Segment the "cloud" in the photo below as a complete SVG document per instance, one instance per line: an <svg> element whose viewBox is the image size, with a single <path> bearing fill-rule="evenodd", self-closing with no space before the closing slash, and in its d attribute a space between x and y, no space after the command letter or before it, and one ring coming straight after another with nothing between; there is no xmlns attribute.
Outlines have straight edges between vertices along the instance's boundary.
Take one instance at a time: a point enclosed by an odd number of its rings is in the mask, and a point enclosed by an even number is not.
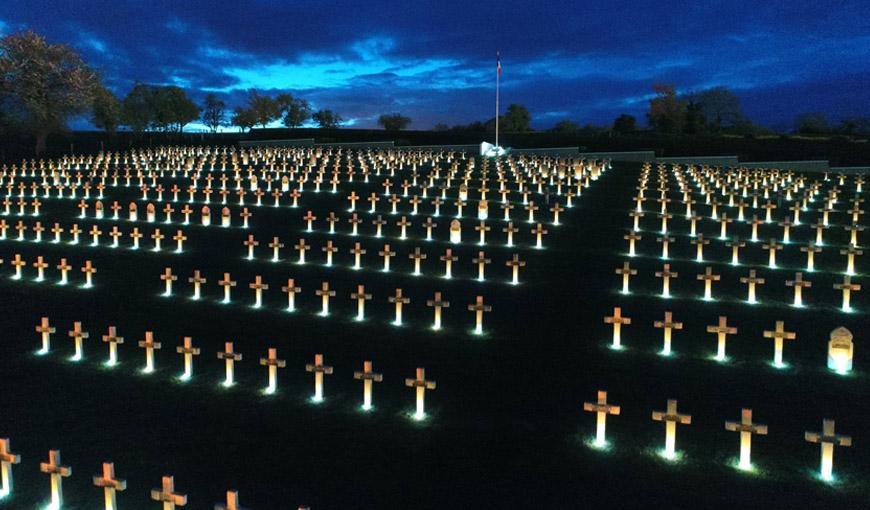
<svg viewBox="0 0 870 510"><path fill-rule="evenodd" d="M141 0L118 1L58 2L51 0L6 0L0 4L0 34L31 27L55 42L66 42L78 48L86 60L100 70L107 84L122 96L137 82L183 85L197 102L208 92L218 92L231 108L245 101L247 88L291 92L310 100L317 108L331 108L359 126L374 127L379 113L398 111L413 118L415 127L424 128L439 122L454 124L493 117L496 50L502 54L502 104L523 103L530 109L535 127L545 128L563 119L604 124L624 112L643 118L655 82L675 84L681 92L726 85L740 95L745 112L763 124L783 123L804 109L822 109L832 116L870 115L870 104L864 91L870 72L870 17L865 2L844 0L834 8L822 2L796 1L693 3L674 0L593 3L580 8L573 1L533 5L521 0L462 2L427 0L400 3L372 0L362 8L353 0L273 2L258 0L150 0L146 9Z"/></svg>

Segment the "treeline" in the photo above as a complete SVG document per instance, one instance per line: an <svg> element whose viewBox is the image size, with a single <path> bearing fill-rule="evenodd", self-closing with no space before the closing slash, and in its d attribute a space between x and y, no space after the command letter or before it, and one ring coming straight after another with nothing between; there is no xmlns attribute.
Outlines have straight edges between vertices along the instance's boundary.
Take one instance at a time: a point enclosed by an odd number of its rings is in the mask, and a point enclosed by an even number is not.
<svg viewBox="0 0 870 510"><path fill-rule="evenodd" d="M66 130L68 120L87 115L94 126L109 133L124 129L137 133L150 132L181 133L190 122L201 121L211 132L233 125L243 132L255 127L266 127L278 122L289 129L312 125L330 129L340 127L346 122L338 112L324 108L315 110L306 99L284 92L273 96L256 90L249 91L243 104L230 110L225 101L215 94L208 94L200 105L195 103L183 88L176 86L138 83L121 99L104 86L100 74L85 63L75 50L64 44L50 44L41 36L30 30L0 38L0 136L26 134L35 136L37 154L43 153L48 134ZM737 135L776 134L771 130L758 126L742 113L738 96L726 87L717 87L697 92L678 94L675 85L655 84L646 117L648 128L640 128L634 116L623 113L607 126L582 125L570 119L559 120L549 131L561 133L584 135L605 133L627 135L639 132L672 135L726 134ZM803 113L796 118L795 133L815 135L870 135L870 118L846 118L838 124L831 123L823 113ZM507 133L527 133L533 131L531 112L522 104L510 104L498 120L500 131ZM473 132L495 132L496 121L494 117L487 120L452 126L437 124L434 131ZM378 125L389 131L405 130L413 121L401 113L385 113L378 118Z"/></svg>
<svg viewBox="0 0 870 510"><path fill-rule="evenodd" d="M649 101L649 108L646 115L648 128L640 127L635 116L625 113L619 115L609 125L584 124L567 119L559 121L546 131L558 133L575 133L579 135L590 135L608 133L627 135L640 132L667 135L722 135L755 136L780 134L773 130L756 124L742 112L739 96L726 87L717 87L678 95L675 85L653 84L655 95ZM801 113L796 117L793 132L798 134L819 135L870 135L870 118L845 118L838 125L829 121L824 113ZM536 131L531 127L532 119L529 110L523 105L511 104L504 115L499 117L499 126L502 131L519 133ZM493 132L495 128L495 117L488 120L450 126L441 123L435 126L435 131L472 132Z"/></svg>

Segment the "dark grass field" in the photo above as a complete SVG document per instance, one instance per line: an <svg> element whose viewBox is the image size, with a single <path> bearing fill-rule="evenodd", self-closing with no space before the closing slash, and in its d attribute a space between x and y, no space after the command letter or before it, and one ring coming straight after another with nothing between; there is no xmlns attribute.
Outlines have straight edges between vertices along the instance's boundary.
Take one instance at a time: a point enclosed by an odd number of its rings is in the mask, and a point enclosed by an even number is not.
<svg viewBox="0 0 870 510"><path fill-rule="evenodd" d="M714 302L701 302L702 284L694 278L707 265L695 263L678 206L671 224L679 240L671 247L674 298L661 300L656 232L642 232L631 295L620 295L620 277L612 273L626 258L625 234L640 166L616 164L564 213L561 226L548 225L543 250L528 249L530 224L518 220L520 248L503 248L500 220L489 234L487 283L475 282L476 233L467 226L452 280L437 277L444 268L437 259L448 243L390 239L397 253L391 274L380 273L382 240L358 237L368 251L361 271L350 271L352 238L336 233L336 268L322 268L324 233L304 233L301 217L307 209L347 216L343 195L321 195L296 210L252 207L251 231L260 242L255 261L244 260L245 229L188 226L185 253L172 254L174 227L165 226L164 252L123 248L91 247L85 234L79 246L0 240L3 341L0 345L0 430L23 460L14 468L15 492L0 508L35 508L48 502L49 484L37 465L56 447L74 475L64 481L66 508L96 509L103 498L90 480L110 460L129 488L118 496L120 509L158 508L147 496L165 474L175 475L176 489L190 496L189 509L211 509L227 489L239 489L243 505L255 509L397 508L772 507L861 508L870 496L870 455L865 445L870 424L867 334L870 288L853 295L853 314L839 311L840 293L830 286L841 278L845 258L829 247L818 256L803 310L790 307L792 289L783 285L805 262L796 245L812 234L806 225L792 232L793 244L778 254L779 270L766 269L767 253L752 244L742 251L743 267L730 267L730 251L716 239L704 251L722 281L714 283ZM82 282L78 268L89 258L98 269L93 289L33 282L34 268L25 269L25 280L14 282L8 261L17 253L31 264L41 254L53 265L63 256L76 268L73 282ZM834 484L817 480L819 446L803 441L804 430L820 431L822 418L835 418L838 432L853 436L852 448L836 448ZM755 421L769 425L769 435L753 439L756 474L744 474L731 466L738 453L738 434L724 430L724 421L739 419L741 407L753 407ZM665 426L650 419L650 411L664 409L667 398L678 398L680 411L693 415L692 425L678 427L679 463L658 457ZM841 324L855 333L855 373L841 377L826 370L828 332ZM581 409L602 388L623 413L608 419L609 451L594 450L584 443L594 432L594 415ZM402 384L420 365L439 386L427 395L427 421L412 421L414 391ZM362 385L351 376L369 358L385 379L374 389L374 412L360 412ZM786 371L771 368L772 342L761 335L781 319L798 338L785 344ZM728 340L729 364L712 362L716 337L704 330L724 314L740 332ZM303 369L320 352L336 372L325 379L325 402L312 405L313 377ZM674 333L675 357L660 357L661 331L651 326L669 309L685 328ZM279 374L278 394L265 397L266 369L257 363L272 346L288 364ZM97 220L76 220L75 200L46 200L42 218L89 226ZM236 366L237 386L223 389L223 364L214 355L230 340L245 359ZM183 359L174 351L185 335L201 348L191 382L177 382ZM136 345L148 329L163 343L155 374L140 374L145 355ZM618 305L634 324L623 328L624 351L608 350L612 329L602 321ZM762 304L747 306L740 278L750 263L768 280L757 290ZM451 303L441 332L430 331L431 309L422 305L439 289ZM91 334L82 363L69 362L73 344L65 334L78 319ZM99 339L111 324L125 339L116 368L102 367L108 349ZM464 309L480 293L494 308L484 319L486 335L472 336L473 314ZM36 356L40 336L33 329L43 315L57 327L51 355ZM402 328L390 325L393 307L386 300L398 286L411 298ZM364 323L353 322L357 304L348 297L359 283L373 294ZM329 317L319 317L320 301L313 293L323 280L336 290ZM286 297L279 289L290 276L302 287L295 313L284 312ZM259 273L270 286L261 309L252 309L253 293L246 287ZM423 276L413 277L407 254L418 244L428 253ZM238 282L231 305L219 304L223 292L215 283L226 271ZM187 279L198 268L208 280L201 301L193 301ZM513 287L504 262L515 252L528 262ZM178 276L173 297L164 297L159 274L169 265ZM292 263L299 236L313 245L305 267ZM283 261L273 264L267 244L273 235L281 236ZM848 234L832 227L825 240L843 244ZM115 223L126 232L131 222L99 220L104 233ZM657 229L654 201L642 225ZM698 229L717 237L718 225L707 220ZM779 235L780 228L761 226L761 239ZM729 230L748 238L748 226L734 223ZM411 231L421 233L419 215Z"/></svg>

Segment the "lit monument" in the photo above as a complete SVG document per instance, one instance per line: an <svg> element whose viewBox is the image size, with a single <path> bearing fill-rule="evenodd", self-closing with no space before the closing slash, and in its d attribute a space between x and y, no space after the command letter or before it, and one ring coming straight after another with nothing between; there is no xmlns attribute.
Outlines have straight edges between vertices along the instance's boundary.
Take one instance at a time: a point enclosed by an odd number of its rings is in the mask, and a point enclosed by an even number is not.
<svg viewBox="0 0 870 510"><path fill-rule="evenodd" d="M61 454L60 450L49 450L49 462L40 463L40 472L49 474L51 487L51 502L49 508L52 510L60 510L63 505L63 500L62 479L71 476L72 472L71 468L66 466L61 465Z"/></svg>
<svg viewBox="0 0 870 510"><path fill-rule="evenodd" d="M529 231L535 236L536 240L535 248L539 249L543 248L542 240L543 236L549 232L543 228L542 224L538 223L535 228L534 228Z"/></svg>
<svg viewBox="0 0 870 510"><path fill-rule="evenodd" d="M475 311L475 326L474 333L479 335L483 333L483 313L492 311L491 306L485 305L483 296L476 296L475 303L468 305L468 311Z"/></svg>
<svg viewBox="0 0 870 510"><path fill-rule="evenodd" d="M181 380L189 380L193 374L193 357L200 355L200 348L193 346L191 337L183 337L183 345L176 347L176 352L183 355L184 363L184 371L180 377Z"/></svg>
<svg viewBox="0 0 870 510"><path fill-rule="evenodd" d="M717 334L717 353L715 357L716 361L725 361L726 357L726 338L728 334L737 334L737 327L732 327L727 325L727 316L719 316L718 325L708 325L706 331L709 333L713 333Z"/></svg>
<svg viewBox="0 0 870 510"><path fill-rule="evenodd" d="M459 220L455 219L450 222L449 234L450 232L450 243L457 244L461 243L461 224Z"/></svg>
<svg viewBox="0 0 870 510"><path fill-rule="evenodd" d="M666 311L663 321L654 321L654 327L658 329L663 329L663 348L660 354L664 356L669 356L671 353L671 342L672 330L679 330L683 328L683 322L674 322L672 319L672 312Z"/></svg>
<svg viewBox="0 0 870 510"><path fill-rule="evenodd" d="M295 311L295 294L301 292L301 288L296 286L293 278L289 278L287 281L287 285L281 287L282 292L286 293L288 296L288 302L287 311L291 312Z"/></svg>
<svg viewBox="0 0 870 510"><path fill-rule="evenodd" d="M741 409L741 418L740 422L725 421L725 430L740 432L740 455L738 467L743 470L752 470L751 455L751 443L753 434L766 435L768 430L766 425L757 424L752 422L752 410L747 408Z"/></svg>
<svg viewBox="0 0 870 510"><path fill-rule="evenodd" d="M273 250L273 254L272 261L276 262L280 260L280 248L284 248L284 244L279 241L281 240L277 237L273 237L273 240L267 245Z"/></svg>
<svg viewBox="0 0 870 510"><path fill-rule="evenodd" d="M833 288L842 291L842 310L849 313L852 309L850 304L851 294L854 290L856 292L861 290L861 285L852 283L850 275L845 275L842 283L834 284Z"/></svg>
<svg viewBox="0 0 870 510"><path fill-rule="evenodd" d="M166 267L164 273L160 275L160 279L165 282L165 287L164 296L170 296L172 293L172 282L177 280L177 276L172 274L172 268Z"/></svg>
<svg viewBox="0 0 870 510"><path fill-rule="evenodd" d="M519 276L519 268L525 266L527 262L519 260L519 254L513 254L512 259L508 260L505 265L512 268L512 275L511 284L515 285L519 283L518 274Z"/></svg>
<svg viewBox="0 0 870 510"><path fill-rule="evenodd" d="M676 429L676 424L691 425L691 415L678 414L677 409L677 401L670 398L667 402L667 407L666 411L652 411L652 420L657 421L664 421L666 426L665 448L662 453L663 457L670 460L674 459L676 455L675 447Z"/></svg>
<svg viewBox="0 0 870 510"><path fill-rule="evenodd" d="M116 492L120 492L126 490L126 480L115 479L114 464L109 462L102 463L102 476L93 476L93 485L103 489L104 495L104 506L105 510L117 510L116 496Z"/></svg>
<svg viewBox="0 0 870 510"><path fill-rule="evenodd" d="M363 371L358 371L354 372L354 379L363 381L363 401L362 410L368 410L372 409L372 388L373 382L381 382L383 378L382 374L373 372L372 363L371 361L364 361Z"/></svg>
<svg viewBox="0 0 870 510"><path fill-rule="evenodd" d="M395 307L395 319L393 324L397 326L402 326L402 308L404 304L408 304L410 302L410 298L403 296L401 288L396 288L394 296L389 296L387 302L394 303Z"/></svg>
<svg viewBox="0 0 870 510"><path fill-rule="evenodd" d="M263 283L261 275L255 276L255 281L249 284L249 288L255 291L255 296L254 307L259 309L262 305L262 294L263 290L268 290L269 284Z"/></svg>
<svg viewBox="0 0 870 510"><path fill-rule="evenodd" d="M421 275L421 261L427 259L427 254L421 252L420 247L415 247L414 252L408 255L408 258L414 260L414 270L412 274L417 275Z"/></svg>
<svg viewBox="0 0 870 510"><path fill-rule="evenodd" d="M425 390L434 390L436 387L436 381L430 381L425 379L425 368L417 368L415 377L414 379L408 378L405 379L405 385L408 387L414 387L416 391L416 410L413 416L416 420L422 420L426 418L425 407Z"/></svg>
<svg viewBox="0 0 870 510"><path fill-rule="evenodd" d="M145 331L145 339L138 342L138 347L145 349L146 361L143 371L145 373L150 373L154 371L154 351L159 349L163 346L154 340L153 332L149 331Z"/></svg>
<svg viewBox="0 0 870 510"><path fill-rule="evenodd" d="M390 250L390 244L385 244L382 250L378 252L378 255L383 257L384 259L383 272L390 272L390 258L396 255L396 252Z"/></svg>
<svg viewBox="0 0 870 510"><path fill-rule="evenodd" d="M323 401L323 374L333 374L333 367L329 366L323 365L323 354L316 354L314 360L314 364L306 364L305 369L308 372L313 372L315 379L314 383L315 391L312 398L312 402L318 403Z"/></svg>
<svg viewBox="0 0 870 510"><path fill-rule="evenodd" d="M513 234L519 231L519 229L513 226L513 222L509 221L506 226L501 230L507 234L506 246L512 247L514 245L513 240Z"/></svg>
<svg viewBox="0 0 870 510"><path fill-rule="evenodd" d="M711 242L709 240L704 238L703 234L698 234L696 238L690 240L690 244L694 244L696 247L696 255L695 260L698 262L703 262L704 258L703 253L704 246L709 244Z"/></svg>
<svg viewBox="0 0 870 510"><path fill-rule="evenodd" d="M7 438L0 438L0 500L12 494L13 488L12 465L20 464L20 455L10 452L10 440Z"/></svg>
<svg viewBox="0 0 870 510"><path fill-rule="evenodd" d="M303 239L302 237L294 247L299 253L297 261L298 264L305 264L305 251L310 250L310 246L306 245L304 237Z"/></svg>
<svg viewBox="0 0 870 510"><path fill-rule="evenodd" d="M749 273L749 275L744 277L740 277L740 282L748 285L748 290L747 301L752 304L757 303L756 294L756 285L763 285L766 279L756 276L756 270L752 269Z"/></svg>
<svg viewBox="0 0 870 510"><path fill-rule="evenodd" d="M485 266L491 262L491 259L486 258L484 251L479 251L477 257L473 258L472 262L478 266L478 281L484 281L485 277Z"/></svg>
<svg viewBox="0 0 870 510"><path fill-rule="evenodd" d="M783 362L783 348L784 340L794 340L797 335L793 332L788 332L784 330L784 321L776 321L775 330L765 330L763 333L764 338L774 338L774 358L773 365L778 368L781 368L785 366Z"/></svg>
<svg viewBox="0 0 870 510"><path fill-rule="evenodd" d="M152 500L164 503L163 504L163 510L175 510L176 506L186 506L187 502L187 496L175 492L174 483L174 477L170 476L162 476L162 482L161 489L151 489L150 495Z"/></svg>
<svg viewBox="0 0 870 510"><path fill-rule="evenodd" d="M807 253L807 261L806 270L810 272L814 271L814 255L822 251L823 250L819 247L819 243L810 243L809 245L800 247L800 251Z"/></svg>
<svg viewBox="0 0 870 510"><path fill-rule="evenodd" d="M851 436L847 436L835 434L835 421L830 419L823 419L823 430L821 433L815 432L805 432L805 440L809 442L822 444L821 445L820 477L827 482L833 480L833 454L835 445L849 447L852 443Z"/></svg>
<svg viewBox="0 0 870 510"><path fill-rule="evenodd" d="M74 354L71 360L76 361L83 359L83 340L89 338L89 333L82 330L82 323L77 321L73 325L73 329L68 332L68 336L74 340Z"/></svg>
<svg viewBox="0 0 870 510"><path fill-rule="evenodd" d="M863 251L858 249L854 246L850 245L845 249L841 249L839 253L847 256L847 266L845 271L847 275L851 275L855 274L855 255L863 255Z"/></svg>
<svg viewBox="0 0 870 510"><path fill-rule="evenodd" d="M350 295L351 299L357 300L357 311L356 320L361 321L365 319L365 301L371 300L372 296L371 294L365 292L365 288L364 285L358 285L357 290Z"/></svg>
<svg viewBox="0 0 870 510"><path fill-rule="evenodd" d="M109 344L109 350L108 359L105 366L113 366L117 364L117 346L124 343L124 338L117 335L115 326L109 326L107 334L102 336L102 341Z"/></svg>
<svg viewBox="0 0 870 510"><path fill-rule="evenodd" d="M444 278L448 279L452 278L452 263L458 260L458 256L453 255L452 249L448 248L445 251L444 255L440 256L439 259L445 263L445 269Z"/></svg>
<svg viewBox="0 0 870 510"><path fill-rule="evenodd" d="M607 392L599 390L597 393L597 402L583 402L583 410L587 412L592 412L596 413L596 436L594 444L598 449L607 445L605 433L607 415L619 415L621 410L620 406L607 403Z"/></svg>
<svg viewBox="0 0 870 510"><path fill-rule="evenodd" d="M604 322L613 325L613 336L611 348L617 350L622 349L621 340L621 327L623 324L627 325L631 325L631 318L621 316L621 307L614 307L613 311L613 315L604 317Z"/></svg>
<svg viewBox="0 0 870 510"><path fill-rule="evenodd" d="M852 371L854 350L853 337L852 333L844 327L839 327L830 332L830 339L828 343L828 357L827 364L828 368L838 373L843 374Z"/></svg>
<svg viewBox="0 0 870 510"><path fill-rule="evenodd" d="M249 234L246 240L243 241L243 245L247 247L247 259L250 260L254 259L254 248L259 245L259 242L255 240L254 236Z"/></svg>
<svg viewBox="0 0 870 510"><path fill-rule="evenodd" d="M706 266L705 273L696 275L697 280L703 280L705 285L704 290L704 300L712 300L712 282L721 280L721 276L717 274L712 274L712 266Z"/></svg>
<svg viewBox="0 0 870 510"><path fill-rule="evenodd" d="M630 268L629 262L625 261L622 267L614 270L615 274L622 276L622 288L621 292L624 294L629 294L629 280L630 276L636 275L638 270Z"/></svg>
<svg viewBox="0 0 870 510"><path fill-rule="evenodd" d="M41 334L41 349L37 352L40 354L47 354L50 350L50 338L51 334L55 333L56 329L50 325L48 317L42 317L39 325L35 326L35 331Z"/></svg>
<svg viewBox="0 0 870 510"><path fill-rule="evenodd" d="M201 296L201 285L206 283L206 279L200 275L200 271L195 269L193 276L188 278L188 282L193 284L194 289L192 299L199 300Z"/></svg>
<svg viewBox="0 0 870 510"><path fill-rule="evenodd" d="M482 246L486 244L486 238L485 240L486 232L491 231L491 227L487 225L485 221L481 221L478 225L473 228L480 233L479 238L478 244Z"/></svg>
<svg viewBox="0 0 870 510"><path fill-rule="evenodd" d="M269 348L267 358L260 358L259 362L261 366L268 366L268 384L265 390L266 394L272 394L276 392L277 388L277 384L278 368L286 368L286 361L282 359L277 358L277 348Z"/></svg>
<svg viewBox="0 0 870 510"><path fill-rule="evenodd" d="M776 267L776 252L783 249L782 245L777 243L775 239L770 239L770 241L762 245L762 248L769 251L768 265L771 269Z"/></svg>
<svg viewBox="0 0 870 510"><path fill-rule="evenodd" d="M797 272L795 275L794 280L786 280L785 285L790 287L794 287L794 297L793 306L798 307L803 306L802 301L802 290L804 287L808 288L812 286L812 283L803 279L803 273Z"/></svg>
<svg viewBox="0 0 870 510"><path fill-rule="evenodd" d="M670 298L670 279L679 277L677 272L671 272L670 268L670 264L663 264L663 270L655 272L656 277L662 278L662 297L666 298Z"/></svg>
<svg viewBox="0 0 870 510"><path fill-rule="evenodd" d="M329 299L336 294L334 290L329 290L329 282L322 282L321 289L316 290L315 293L317 296L321 297L322 301L322 308L320 314L322 316L329 316Z"/></svg>
<svg viewBox="0 0 870 510"><path fill-rule="evenodd" d="M12 278L19 281L22 277L22 267L26 266L26 262L21 258L21 255L16 253L12 262L9 263L15 267L15 272Z"/></svg>
<svg viewBox="0 0 870 510"><path fill-rule="evenodd" d="M358 241L350 251L350 253L354 255L354 265L351 267L354 269L361 269L361 256L366 254L366 250L362 248Z"/></svg>
<svg viewBox="0 0 870 510"><path fill-rule="evenodd" d="M217 353L217 358L225 362L225 379L222 384L226 387L230 387L234 385L234 368L235 362L241 361L243 357L241 353L234 352L233 342L225 342L225 350Z"/></svg>
<svg viewBox="0 0 870 510"><path fill-rule="evenodd" d="M441 292L435 292L433 300L427 300L427 306L434 308L434 316L432 330L441 330L441 323L442 309L450 306L449 301L443 300L442 297Z"/></svg>
<svg viewBox="0 0 870 510"><path fill-rule="evenodd" d="M246 510L240 506L239 499L239 495L238 491L232 490L228 490L226 494L226 504L217 504L214 506L214 510Z"/></svg>

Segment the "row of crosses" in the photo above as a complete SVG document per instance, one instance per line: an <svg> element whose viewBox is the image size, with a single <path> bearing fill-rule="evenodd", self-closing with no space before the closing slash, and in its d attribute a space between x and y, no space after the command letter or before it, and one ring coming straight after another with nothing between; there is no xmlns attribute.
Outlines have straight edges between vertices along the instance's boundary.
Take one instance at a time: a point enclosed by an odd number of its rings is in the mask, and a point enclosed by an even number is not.
<svg viewBox="0 0 870 510"><path fill-rule="evenodd" d="M844 274L842 282L832 284L832 288L841 291L842 297L841 309L846 312L852 311L851 302L851 296L853 292L858 292L862 288L860 284L853 282L851 274ZM758 286L764 285L767 281L754 269L750 269L747 275L739 277L739 281L747 286L747 295L746 302L750 304L758 303L756 290ZM784 285L794 289L793 307L803 307L803 289L812 287L812 282L806 279L803 272L796 272L792 279L785 280ZM671 292L671 280L678 278L679 273L671 268L671 264L664 264L662 270L654 272L655 277L662 280L661 297L668 298L673 296ZM703 282L704 286L703 300L713 300L712 290L714 282L721 280L721 275L714 273L712 266L707 266L704 272L696 275L696 279ZM638 271L630 266L630 262L625 261L622 266L615 269L614 274L621 276L621 293L630 294L629 282L631 277L637 275Z"/></svg>
<svg viewBox="0 0 870 510"><path fill-rule="evenodd" d="M821 457L820 476L825 480L831 480L833 476L833 446L851 446L851 437L835 433L835 420L825 418L823 422L822 432L804 432L805 441L821 445ZM751 458L751 444L753 435L768 435L768 426L753 422L753 411L749 408L742 408L739 421L725 421L725 430L740 433L740 451L738 468L745 470L753 470ZM678 411L677 400L668 398L666 409L661 411L652 411L651 415L652 421L665 422L665 444L660 453L665 459L674 460L678 458L678 452L676 448L676 437L677 425L691 425L693 416ZM606 421L608 415L621 415L621 406L608 403L606 391L598 390L596 401L583 403L583 411L596 414L596 434L591 446L598 448L604 448L609 446L606 436Z"/></svg>
<svg viewBox="0 0 870 510"><path fill-rule="evenodd" d="M785 330L784 321L776 321L774 329L763 331L763 338L774 340L774 354L772 364L776 367L781 368L786 366L783 360L783 349L785 340L796 340L796 333ZM706 331L716 335L717 341L717 352L714 359L718 361L725 361L729 358L726 354L726 344L727 336L737 334L737 328L727 323L727 317L721 315L717 324L707 326ZM612 339L611 348L617 350L623 349L622 340L622 326L632 325L632 318L622 315L622 307L614 307L612 315L604 316L604 323L612 325ZM671 346L672 332L683 329L683 323L674 320L672 312L666 311L662 320L655 320L652 327L663 330L663 347L659 354L667 356L672 353Z"/></svg>
<svg viewBox="0 0 870 510"><path fill-rule="evenodd" d="M770 240L757 246L767 255L767 265L772 268L777 267L777 252L782 251L784 247L789 246L788 242L780 243L775 239ZM844 273L849 274L855 274L855 261L857 256L863 255L863 250L851 244L839 250L839 254L845 256L845 264ZM740 265L740 250L748 245L746 241L736 237L724 242L724 246L730 251L730 259L727 261L733 265ZM688 243L694 246L694 260L698 262L705 262L704 247L710 244L710 239L701 234L690 237ZM815 255L823 251L822 245L813 242L803 245L799 245L799 251L806 253L806 266L808 271L815 270ZM660 258L666 260L671 258L670 248L676 241L675 237L663 234L655 238L656 242L661 245ZM633 257L638 255L636 244L644 238L639 232L632 231L622 237L628 241L628 255Z"/></svg>
<svg viewBox="0 0 870 510"><path fill-rule="evenodd" d="M59 510L63 508L64 495L63 490L63 479L73 476L72 468L62 463L61 450L49 450L47 461L39 463L40 472L48 475L50 483L50 504L48 508ZM103 462L101 473L92 477L92 485L102 492L105 510L118 510L118 494L127 490L127 481L116 476L114 462ZM0 438L0 467L2 467L2 480L0 480L0 496L11 499L13 487L12 466L20 464L22 456L12 452L10 438ZM173 476L167 475L162 477L160 488L155 488L150 491L150 500L161 503L164 510L173 510L177 507L185 507L188 503L188 496L176 490ZM227 490L225 503L218 503L213 506L217 510L244 510L239 503L239 492L235 490ZM308 510L308 507L300 506L296 510Z"/></svg>
<svg viewBox="0 0 870 510"><path fill-rule="evenodd" d="M27 266L27 262L17 252L9 263L15 268L11 279L20 281L23 277L23 268ZM46 280L45 270L51 266L43 256L37 256L35 261L32 265L35 269L37 274L35 281L40 282ZM55 267L60 273L60 278L57 284L66 285L69 281L69 272L74 268L67 263L67 258L61 258L59 264ZM88 288L93 286L93 275L97 270L91 260L86 260L84 266L80 269L85 277L84 287ZM4 263L4 259L0 259L0 264Z"/></svg>
<svg viewBox="0 0 870 510"><path fill-rule="evenodd" d="M313 363L305 364L305 371L314 374L314 392L311 398L311 402L318 403L324 401L324 375L331 375L334 367L324 364L323 354L315 354ZM286 368L286 360L280 359L276 348L268 348L266 357L259 358L259 365L266 367L268 374L268 382L262 392L266 394L274 394L278 387L278 369ZM363 364L363 370L354 372L353 378L363 382L363 398L362 409L372 410L372 382L382 382L383 374L373 372L372 361L366 360ZM416 388L416 405L415 414L418 420L425 417L424 400L424 390L435 389L435 381L427 380L425 376L425 369L417 367L415 378L405 379L405 386ZM235 350L233 342L225 342L224 350L216 353L218 358L225 366L225 377L222 383L226 388L236 385L235 372L235 364L243 360L243 355ZM193 378L194 373L193 368L194 358L201 354L201 349L194 345L192 337L184 337L181 345L176 347L176 352L183 357L183 370L178 376L178 380L187 381ZM137 343L145 354L145 361L141 373L149 374L155 372L155 353L162 349L162 343L157 340L153 331L145 331L144 338ZM109 346L109 353L105 365L110 367L119 364L118 346L124 344L124 337L119 335L115 326L109 326L106 334L102 336L102 341ZM74 355L70 357L70 361L80 361L84 359L83 341L89 338L89 333L83 327L81 322L75 322L68 335L74 342ZM51 351L51 336L57 330L51 325L48 317L42 317L35 329L40 336L41 344L40 355L48 355Z"/></svg>
<svg viewBox="0 0 870 510"><path fill-rule="evenodd" d="M483 334L483 312L491 312L491 306L484 303L484 296L477 296L475 302L467 306L468 311L475 311L475 334ZM321 287L315 291L315 295L321 298L321 309L319 315L327 317L330 313L330 300L337 292L329 287L329 282L322 282ZM442 298L441 292L436 292L433 299L427 301L427 306L434 308L434 318L432 328L437 330L441 328L441 309L449 307L449 302ZM395 304L395 316L394 325L402 325L402 315L403 305L410 303L410 298L404 295L401 288L397 288L394 295L389 297L388 301ZM281 291L287 294L288 298L286 310L292 312L297 310L295 295L301 293L302 288L296 285L295 279L289 278L285 286L281 286ZM269 284L264 282L258 274L248 286L254 293L253 307L258 308L263 306L262 293L270 288ZM350 298L357 302L357 320L364 320L364 302L372 299L372 295L366 292L364 285L358 285L355 292L351 293ZM179 277L172 273L172 269L168 266L158 278L165 283L163 296L169 297L173 294L173 283ZM223 288L223 303L231 303L231 289L238 283L231 279L230 273L224 273L223 278L216 283ZM197 269L188 280L193 286L193 299L201 299L201 288L207 281Z"/></svg>

